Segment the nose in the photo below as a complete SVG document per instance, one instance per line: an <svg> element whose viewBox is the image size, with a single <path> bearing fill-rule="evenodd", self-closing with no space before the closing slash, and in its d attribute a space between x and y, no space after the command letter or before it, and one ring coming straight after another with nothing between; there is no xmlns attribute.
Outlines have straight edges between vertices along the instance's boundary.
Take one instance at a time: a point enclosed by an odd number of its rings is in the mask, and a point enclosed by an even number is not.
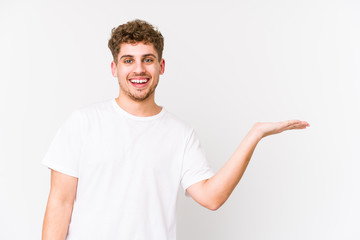
<svg viewBox="0 0 360 240"><path fill-rule="evenodd" d="M138 74L136 75L140 75L144 73L145 73L145 69L143 63L144 62L139 61L135 64L134 69L134 73Z"/></svg>

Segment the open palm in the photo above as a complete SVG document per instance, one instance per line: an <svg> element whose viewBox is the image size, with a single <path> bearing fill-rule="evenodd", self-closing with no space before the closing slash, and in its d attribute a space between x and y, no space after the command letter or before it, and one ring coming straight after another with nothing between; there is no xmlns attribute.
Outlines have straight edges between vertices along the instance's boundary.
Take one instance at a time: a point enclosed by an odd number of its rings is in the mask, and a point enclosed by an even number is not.
<svg viewBox="0 0 360 240"><path fill-rule="evenodd" d="M298 129L306 129L304 128L311 126L306 121L294 120L287 120L289 121L275 122L260 122L255 124L255 127L261 132L263 137L265 137L271 135L280 133L287 130Z"/></svg>

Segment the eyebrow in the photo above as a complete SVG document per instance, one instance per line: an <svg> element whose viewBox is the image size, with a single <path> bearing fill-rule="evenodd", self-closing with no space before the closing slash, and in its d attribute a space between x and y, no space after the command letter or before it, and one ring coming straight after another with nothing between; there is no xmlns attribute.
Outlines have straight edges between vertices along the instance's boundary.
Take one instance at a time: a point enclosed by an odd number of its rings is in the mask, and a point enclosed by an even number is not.
<svg viewBox="0 0 360 240"><path fill-rule="evenodd" d="M156 60L156 56L154 54L148 53L150 54L145 54L141 56L143 57L147 57L151 56L155 58ZM132 58L135 56L131 55L124 55L120 57L120 61L122 58L130 57L128 58Z"/></svg>

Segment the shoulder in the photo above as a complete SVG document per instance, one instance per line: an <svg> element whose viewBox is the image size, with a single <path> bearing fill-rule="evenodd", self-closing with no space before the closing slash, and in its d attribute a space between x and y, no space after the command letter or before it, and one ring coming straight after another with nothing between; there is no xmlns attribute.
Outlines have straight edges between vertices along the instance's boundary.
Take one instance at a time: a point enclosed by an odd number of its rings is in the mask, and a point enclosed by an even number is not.
<svg viewBox="0 0 360 240"><path fill-rule="evenodd" d="M100 101L81 106L74 109L72 114L78 115L86 122L91 122L102 117L110 114L113 113L114 109L112 103L112 99L108 99Z"/></svg>
<svg viewBox="0 0 360 240"><path fill-rule="evenodd" d="M89 114L94 114L98 112L110 112L113 110L112 107L112 99L108 99L92 103L76 108L74 111L84 115Z"/></svg>
<svg viewBox="0 0 360 240"><path fill-rule="evenodd" d="M182 118L175 114L168 111L166 111L166 113L164 117L164 124L168 127L175 131L179 132L186 138L190 135L191 135L194 130L192 126Z"/></svg>
<svg viewBox="0 0 360 240"><path fill-rule="evenodd" d="M98 121L98 119L100 119L105 115L109 115L105 113L111 113L112 109L111 108L111 99L101 101L97 102L78 107L73 110L68 118L68 121L75 122L85 131L93 123Z"/></svg>

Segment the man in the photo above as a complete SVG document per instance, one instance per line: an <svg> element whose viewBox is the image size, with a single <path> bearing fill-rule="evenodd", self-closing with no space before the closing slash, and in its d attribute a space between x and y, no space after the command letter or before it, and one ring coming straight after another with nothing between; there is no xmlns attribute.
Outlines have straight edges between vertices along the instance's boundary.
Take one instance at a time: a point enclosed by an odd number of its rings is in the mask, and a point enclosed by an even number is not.
<svg viewBox="0 0 360 240"><path fill-rule="evenodd" d="M162 57L163 45L163 37L159 31L145 21L135 20L114 28L108 45L114 57L111 67L113 76L117 78L120 86L119 97L74 110L58 131L42 163L51 169L51 187L43 225L43 239L66 239L70 240L113 239L131 240L138 239L157 240L176 239L176 203L178 188L181 184L186 196L190 196L201 205L211 210L216 210L226 201L241 178L257 144L263 137L291 129L303 129L310 125L306 122L296 120L274 123L256 123L225 165L215 175L210 167L201 148L199 140L192 128L155 103L154 97L159 78L165 71L165 62Z"/></svg>

